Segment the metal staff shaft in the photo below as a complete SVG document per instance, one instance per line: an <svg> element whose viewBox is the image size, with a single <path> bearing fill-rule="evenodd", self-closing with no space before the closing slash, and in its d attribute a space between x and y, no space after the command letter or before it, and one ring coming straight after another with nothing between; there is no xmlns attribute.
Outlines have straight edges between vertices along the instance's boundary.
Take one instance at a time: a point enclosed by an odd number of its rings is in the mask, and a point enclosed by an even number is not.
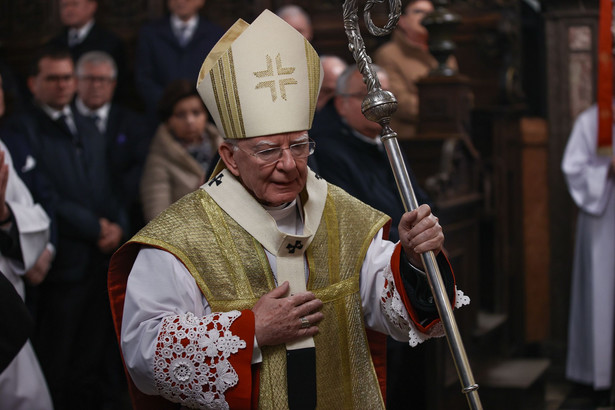
<svg viewBox="0 0 615 410"><path fill-rule="evenodd" d="M418 204L397 139L397 134L390 128L390 119L397 107L397 101L391 92L383 90L371 66L371 59L366 53L364 43L359 31L357 0L346 0L343 5L344 28L349 41L349 47L367 86L368 94L362 102L362 113L370 120L378 123L382 126L381 139L385 147L405 210L409 211L417 208ZM433 251L422 253L421 258L426 271L428 280L447 338L464 394L471 409L483 409L470 366L437 263ZM368 0L364 10L365 22L371 34L379 36L389 34L397 24L401 11L401 0L389 0L389 10L388 21L383 29L374 25L369 12L375 3L381 3L385 0Z"/></svg>

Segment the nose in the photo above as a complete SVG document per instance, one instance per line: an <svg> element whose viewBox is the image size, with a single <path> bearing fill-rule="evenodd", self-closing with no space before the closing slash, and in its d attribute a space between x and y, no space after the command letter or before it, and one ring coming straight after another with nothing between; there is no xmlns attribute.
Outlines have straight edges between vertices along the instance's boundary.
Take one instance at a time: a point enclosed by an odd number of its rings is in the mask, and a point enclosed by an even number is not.
<svg viewBox="0 0 615 410"><path fill-rule="evenodd" d="M277 167L281 167L283 169L287 169L294 168L296 165L296 161L291 152L290 149L283 149L281 158L277 161L276 165Z"/></svg>

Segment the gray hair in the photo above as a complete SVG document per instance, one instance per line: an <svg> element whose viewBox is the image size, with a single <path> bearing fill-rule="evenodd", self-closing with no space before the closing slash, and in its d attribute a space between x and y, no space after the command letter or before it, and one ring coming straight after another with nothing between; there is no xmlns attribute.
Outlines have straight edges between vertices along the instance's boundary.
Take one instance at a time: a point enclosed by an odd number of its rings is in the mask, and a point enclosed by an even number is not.
<svg viewBox="0 0 615 410"><path fill-rule="evenodd" d="M109 64L112 69L112 76L115 80L117 77L117 66L113 58L108 53L101 51L91 51L82 55L78 60L76 66L76 73L79 77L83 72L85 64L99 65L104 64Z"/></svg>
<svg viewBox="0 0 615 410"><path fill-rule="evenodd" d="M311 19L308 13L302 8L296 5L290 4L291 5L286 5L279 8L276 12L277 16L283 19L286 17L299 15L305 18L307 22L311 25Z"/></svg>
<svg viewBox="0 0 615 410"><path fill-rule="evenodd" d="M338 78L336 85L336 94L341 95L346 94L348 90L349 86L350 79L354 73L359 71L356 64L352 64L347 67ZM375 64L370 64L371 67L374 74L377 75L384 72L383 68Z"/></svg>

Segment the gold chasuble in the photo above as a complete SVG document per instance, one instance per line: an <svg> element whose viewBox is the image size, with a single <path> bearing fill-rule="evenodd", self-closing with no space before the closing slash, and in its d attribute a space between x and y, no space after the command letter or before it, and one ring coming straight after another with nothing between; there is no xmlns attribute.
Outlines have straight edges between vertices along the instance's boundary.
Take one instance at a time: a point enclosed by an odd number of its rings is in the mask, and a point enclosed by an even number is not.
<svg viewBox="0 0 615 410"><path fill-rule="evenodd" d="M307 288L323 301L324 320L319 323L319 333L313 338L316 354L317 404L318 408L385 408L372 362L364 326L359 287L360 270L367 250L373 237L389 221L389 217L352 197L338 187L329 184L309 170L308 182L300 197L305 217L305 227L314 226L314 232L304 232L307 249L303 249L309 270ZM236 207L242 207L255 218L271 218L256 201L245 203L237 197L230 197L230 203L218 203L207 191L230 182L238 183L230 172L223 171L198 190L182 198L139 232L130 242L149 245L169 251L183 263L193 276L214 312L251 309L261 296L274 288L276 283L264 249L272 244L262 244L230 215L235 211L225 209L234 199ZM264 409L288 409L286 378L286 346L262 346L263 361L260 368L258 407ZM317 204L317 216L310 209L313 203ZM269 221L263 221L264 226L271 226ZM276 235L265 232L261 236Z"/></svg>

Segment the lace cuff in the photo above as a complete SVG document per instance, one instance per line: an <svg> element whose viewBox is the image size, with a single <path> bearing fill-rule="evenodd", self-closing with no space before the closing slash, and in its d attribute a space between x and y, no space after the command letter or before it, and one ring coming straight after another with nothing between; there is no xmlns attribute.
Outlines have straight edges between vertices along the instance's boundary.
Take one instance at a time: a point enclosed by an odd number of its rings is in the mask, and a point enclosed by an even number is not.
<svg viewBox="0 0 615 410"><path fill-rule="evenodd" d="M385 270L385 283L381 298L381 308L391 324L408 333L409 337L409 345L414 347L432 337L441 337L445 335L444 328L441 322L436 323L428 328L426 333L419 331L410 317L396 288L392 270L390 264ZM470 298L461 291L456 289L456 297L455 308L459 308L470 303Z"/></svg>
<svg viewBox="0 0 615 410"><path fill-rule="evenodd" d="M155 357L155 382L160 395L171 401L195 408L229 409L224 393L239 382L237 373L229 361L229 357L246 347L246 342L231 332L230 327L242 313L237 311L223 313L216 313L202 317L197 317L191 313L167 317L163 319L157 342Z"/></svg>

